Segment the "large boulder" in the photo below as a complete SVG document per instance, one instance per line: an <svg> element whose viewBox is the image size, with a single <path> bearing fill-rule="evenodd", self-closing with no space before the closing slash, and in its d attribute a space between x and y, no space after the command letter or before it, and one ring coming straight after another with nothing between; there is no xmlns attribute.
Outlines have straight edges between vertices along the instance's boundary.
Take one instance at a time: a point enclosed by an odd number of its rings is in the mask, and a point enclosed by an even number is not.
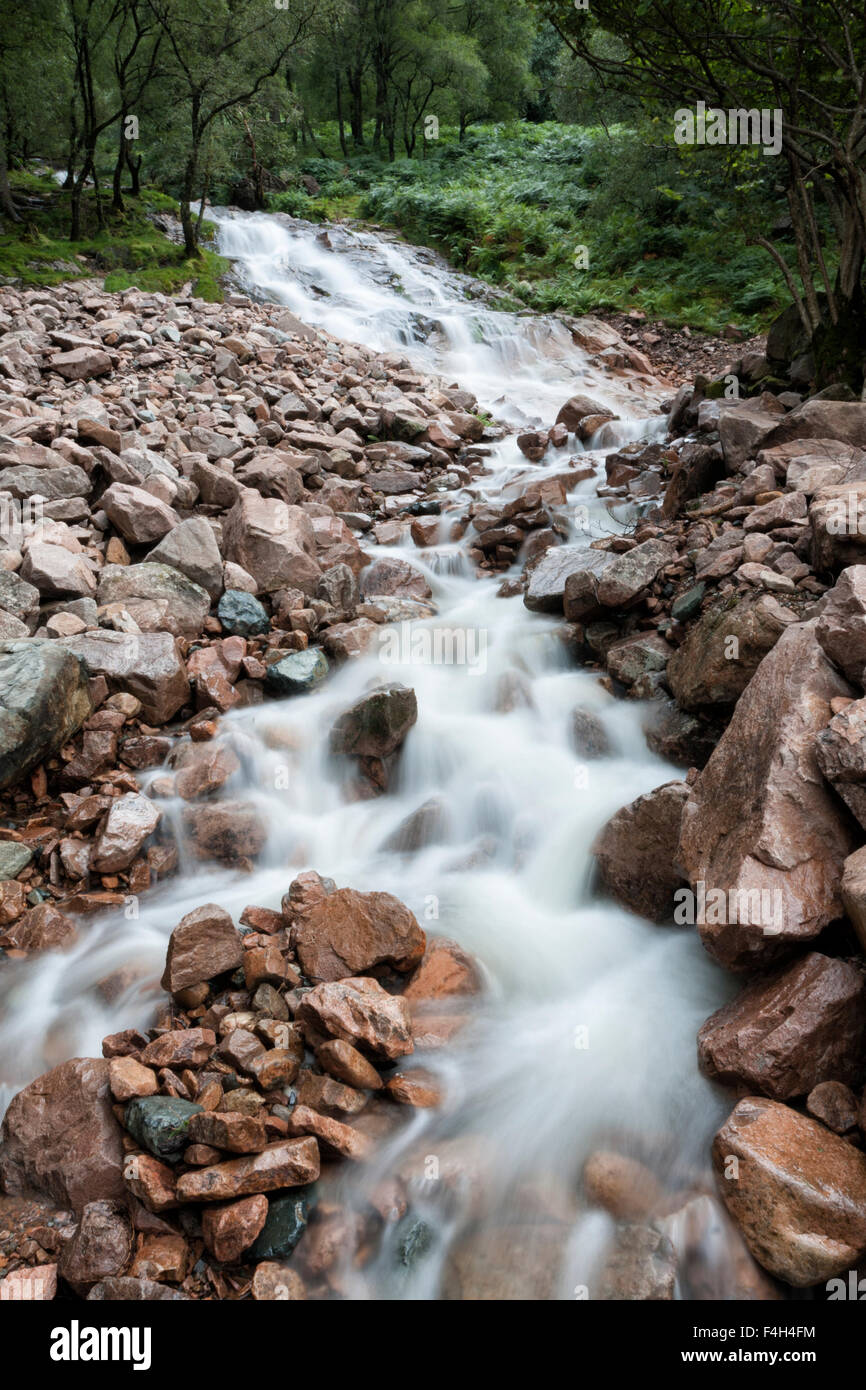
<svg viewBox="0 0 866 1390"><path fill-rule="evenodd" d="M850 703L834 717L817 738L815 747L817 762L822 772L862 826L866 829L866 698Z"/></svg>
<svg viewBox="0 0 866 1390"><path fill-rule="evenodd" d="M816 630L818 641L826 654L848 679L863 687L866 682L866 565L855 565L846 569L840 574L834 587L824 596Z"/></svg>
<svg viewBox="0 0 866 1390"><path fill-rule="evenodd" d="M57 752L80 727L92 710L87 671L77 656L65 650L52 640L21 639L0 643L0 789L11 786L41 761Z"/></svg>
<svg viewBox="0 0 866 1390"><path fill-rule="evenodd" d="M297 917L293 931L293 937L299 961L306 976L316 983L341 980L386 964L403 973L411 972L420 962L425 952L425 935L411 911L391 894L382 892L362 893L347 888L326 895Z"/></svg>
<svg viewBox="0 0 866 1390"><path fill-rule="evenodd" d="M364 570L360 582L361 593L366 598L384 597L401 599L428 600L433 592L424 574L408 562L396 557L385 557L376 561Z"/></svg>
<svg viewBox="0 0 866 1390"><path fill-rule="evenodd" d="M763 401L745 399L734 402L721 402L718 421L719 435L727 470L731 473L737 472L743 463L755 457L759 447L778 423L782 408L777 411L769 411Z"/></svg>
<svg viewBox="0 0 866 1390"><path fill-rule="evenodd" d="M745 689L766 654L773 648L786 627L795 620L795 615L785 611L773 597L747 595L732 604L706 610L690 629L684 642L670 658L667 670L668 683L680 708L694 712L733 705Z"/></svg>
<svg viewBox="0 0 866 1390"><path fill-rule="evenodd" d="M760 1093L781 1101L804 1095L821 1082L836 1081L858 1086L866 1074L866 985L862 971L848 962L812 952L796 962L750 986L709 1018L698 1033L698 1053L702 1071L710 1078L748 1093Z"/></svg>
<svg viewBox="0 0 866 1390"><path fill-rule="evenodd" d="M82 660L91 672L104 675L112 692L129 692L141 701L143 718L150 724L159 725L168 721L190 698L189 681L177 641L169 632L132 634L103 630L91 630L79 636L61 639L51 645L62 645Z"/></svg>
<svg viewBox="0 0 866 1390"><path fill-rule="evenodd" d="M597 596L599 604L605 608L620 609L631 607L667 566L676 559L676 549L660 539L651 539L622 554L615 554L613 561L599 577L597 585Z"/></svg>
<svg viewBox="0 0 866 1390"><path fill-rule="evenodd" d="M108 487L101 497L101 506L113 525L127 541L135 545L152 544L159 540L177 524L180 518L170 505L144 489L130 484L115 482Z"/></svg>
<svg viewBox="0 0 866 1390"><path fill-rule="evenodd" d="M337 719L330 733L330 746L333 753L361 757L387 758L398 749L417 720L417 702L414 690L397 683L373 691L360 699Z"/></svg>
<svg viewBox="0 0 866 1390"><path fill-rule="evenodd" d="M206 590L212 600L219 598L223 585L223 560L215 537L213 528L205 517L195 516L179 523L147 554L147 562L169 566L185 575L195 584Z"/></svg>
<svg viewBox="0 0 866 1390"><path fill-rule="evenodd" d="M598 834L592 848L601 880L608 893L626 908L653 921L663 922L672 919L675 905L674 894L684 883L683 877L675 865L682 813L689 794L688 788L684 782L669 782L640 797L617 812Z"/></svg>
<svg viewBox="0 0 866 1390"><path fill-rule="evenodd" d="M678 859L694 886L706 890L707 909L698 925L705 946L718 961L734 970L761 969L794 945L811 940L842 911L839 890L843 862L852 849L850 826L820 774L815 752L816 737L831 718L830 700L851 695L851 689L828 661L816 638L816 620L790 626L762 663L737 705L731 723L693 786L684 810Z"/></svg>
<svg viewBox="0 0 866 1390"><path fill-rule="evenodd" d="M590 597L588 613L597 608L594 583L600 573L613 559L611 552L589 549L585 546L571 545L550 548L527 570L528 580L524 595L524 604L530 611L555 613L562 612L567 582L572 575L587 575L584 585Z"/></svg>
<svg viewBox="0 0 866 1390"><path fill-rule="evenodd" d="M243 958L241 940L228 912L216 904L205 904L185 915L171 933L162 980L162 987L172 994L241 966Z"/></svg>
<svg viewBox="0 0 866 1390"><path fill-rule="evenodd" d="M861 480L821 486L815 493L808 512L811 534L811 561L813 569L821 575L836 573L845 566L862 564L866 556L866 481Z"/></svg>
<svg viewBox="0 0 866 1390"><path fill-rule="evenodd" d="M223 552L225 559L241 566L256 580L260 592L272 592L284 587L296 588L311 596L315 594L322 570L316 558L317 550L315 536L310 519L302 508L289 505L277 498L265 498L250 489L244 489L226 517L223 533Z"/></svg>
<svg viewBox="0 0 866 1390"><path fill-rule="evenodd" d="M806 401L782 417L769 434L765 435L762 441L762 448L769 448L797 439L829 439L866 449L866 404L859 402L848 402L812 399Z"/></svg>
<svg viewBox="0 0 866 1390"><path fill-rule="evenodd" d="M143 632L165 631L177 636L196 637L200 635L210 608L209 593L179 570L165 563L154 563L150 559L145 563L129 565L106 565L100 573L97 600L101 606L118 605L128 611Z"/></svg>
<svg viewBox="0 0 866 1390"><path fill-rule="evenodd" d="M713 1140L713 1163L720 1195L756 1260L768 1271L794 1287L807 1287L824 1282L858 1265L866 1253L866 1156L822 1125L771 1099L752 1097L741 1100Z"/></svg>
<svg viewBox="0 0 866 1390"><path fill-rule="evenodd" d="M81 1212L89 1202L105 1199L122 1201L126 1195L122 1175L123 1157L121 1130L113 1114L109 1078L109 1062L103 1059L74 1058L38 1078L12 1099L0 1130L0 1184L5 1192L15 1194L33 1191L51 1198L62 1206Z"/></svg>

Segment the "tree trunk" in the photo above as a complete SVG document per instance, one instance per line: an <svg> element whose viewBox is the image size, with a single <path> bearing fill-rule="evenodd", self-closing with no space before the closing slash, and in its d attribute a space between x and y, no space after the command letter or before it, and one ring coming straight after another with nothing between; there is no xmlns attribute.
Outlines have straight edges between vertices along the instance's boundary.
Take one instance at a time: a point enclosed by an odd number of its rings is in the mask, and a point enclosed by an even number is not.
<svg viewBox="0 0 866 1390"><path fill-rule="evenodd" d="M143 156L133 157L130 142L125 142L125 154L127 165L131 178L131 196L137 199L140 195L140 175Z"/></svg>
<svg viewBox="0 0 866 1390"><path fill-rule="evenodd" d="M9 184L7 161L5 146L0 143L0 213L11 221L16 222L20 221Z"/></svg>
<svg viewBox="0 0 866 1390"><path fill-rule="evenodd" d="M198 165L198 137L196 137L185 167L180 204L181 208L181 222L183 231L185 256L189 259L198 255L198 244L196 228L192 213L191 203L194 196L197 181Z"/></svg>
<svg viewBox="0 0 866 1390"><path fill-rule="evenodd" d="M341 150L345 157L348 151L345 129L342 95L342 83L339 69L336 70L335 77L335 87L336 109L338 122L339 138Z"/></svg>
<svg viewBox="0 0 866 1390"><path fill-rule="evenodd" d="M124 206L122 188L122 175L126 157L126 142L124 134L125 118L122 114L120 122L119 146L113 173L112 196L112 207L115 212L123 212Z"/></svg>
<svg viewBox="0 0 866 1390"><path fill-rule="evenodd" d="M363 115L363 97L361 79L360 74L350 72L347 79L351 97L350 120L353 144L357 148L362 148L364 144Z"/></svg>
<svg viewBox="0 0 866 1390"><path fill-rule="evenodd" d="M832 296L832 310L828 322L819 324L813 335L812 344L816 369L816 385L819 389L837 383L847 384L859 396L863 388L866 363L866 298L863 287L863 272L866 253L860 211L853 200L843 203L838 269Z"/></svg>

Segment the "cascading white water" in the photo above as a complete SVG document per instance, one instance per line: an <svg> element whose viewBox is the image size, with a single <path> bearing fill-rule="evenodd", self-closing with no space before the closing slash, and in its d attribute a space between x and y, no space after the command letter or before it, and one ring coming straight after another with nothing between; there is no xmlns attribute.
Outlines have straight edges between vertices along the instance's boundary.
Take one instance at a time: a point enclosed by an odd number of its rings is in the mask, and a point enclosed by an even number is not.
<svg viewBox="0 0 866 1390"><path fill-rule="evenodd" d="M311 695L239 711L225 718L222 736L241 753L242 771L227 789L259 804L271 832L266 852L252 875L195 864L141 900L139 916L112 915L84 929L77 947L4 967L0 1072L10 1091L67 1056L98 1053L104 1033L147 1021L157 997L167 935L184 913L202 902L219 901L237 917L247 903L276 906L294 874L309 866L349 887L390 891L412 908L428 932L454 938L483 962L488 989L449 1048L412 1058L440 1075L447 1096L440 1110L417 1112L362 1171L341 1167L329 1191L361 1211L377 1180L399 1168L411 1178L412 1208L359 1276L348 1246L342 1287L353 1297L435 1297L455 1247L475 1222L551 1268L548 1296L565 1297L589 1282L613 1223L578 1206L577 1184L582 1161L601 1142L650 1159L685 1190L705 1179L707 1143L722 1114L722 1102L696 1071L695 1032L729 989L692 931L652 926L592 894L590 845L596 832L618 807L679 774L648 751L642 730L645 708L611 698L594 673L573 669L553 620L528 613L520 598L497 598L498 579L476 579L453 545L429 551L393 547L428 575L438 615L426 623L477 634L464 664L421 659L423 644L380 642ZM499 419L549 423L567 395L582 389L609 402L623 418L601 443L659 434L654 405L592 365L554 321L498 313L465 296L466 282L431 256L372 233L329 228L331 248L320 244L319 229L260 214L217 213L221 248L251 291L286 304L305 322L380 350L401 352L420 368L471 389ZM370 801L346 797L343 769L328 758L327 732L339 712L384 677L414 687L420 709L389 795ZM430 800L441 809L436 841L409 855L382 847L404 819ZM569 714L579 705L599 716L611 741L611 756L583 764L570 743ZM526 463L508 438L497 449L484 488L491 493ZM569 500L592 508L612 526L589 480ZM406 1256L406 1222L423 1231L424 1254L413 1262ZM128 984L110 1003L97 986L110 975ZM499 1273L501 1286L522 1288L520 1270ZM458 1152L460 1181L447 1177Z"/></svg>

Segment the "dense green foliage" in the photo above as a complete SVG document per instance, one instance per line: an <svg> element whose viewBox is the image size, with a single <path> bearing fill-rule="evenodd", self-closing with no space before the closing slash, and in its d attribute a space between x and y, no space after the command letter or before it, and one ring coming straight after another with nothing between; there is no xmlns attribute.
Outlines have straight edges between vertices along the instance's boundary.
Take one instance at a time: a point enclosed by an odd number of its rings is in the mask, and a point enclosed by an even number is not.
<svg viewBox="0 0 866 1390"><path fill-rule="evenodd" d="M316 179L322 191L312 195L300 185L271 199L272 207L302 217L358 216L400 227L410 239L437 246L454 264L501 286L535 309L573 312L637 307L651 315L716 331L730 321L750 330L759 328L785 303L784 281L761 250L746 246L742 224L759 191L751 180L740 198L716 161L653 138L653 130L514 123L508 126L480 127L460 141L447 130L427 146L424 159L403 159L387 165L369 156L347 160L314 156L298 160L297 170ZM760 192L769 209L774 203L769 185ZM577 268L580 247L586 247L586 269Z"/></svg>
<svg viewBox="0 0 866 1390"><path fill-rule="evenodd" d="M728 323L756 330L792 295L811 331L819 332L817 301L860 312L866 115L849 93L866 88L863 35L854 0L770 0L757 8L746 0L598 0L582 8L570 0L3 0L0 51L0 274L40 280L59 263L103 268L115 286L131 278L167 289L192 278L215 294L218 265L203 243L202 197L316 217L353 216L392 224L535 309L577 311L639 307L650 315L716 330ZM710 148L675 144L673 109L698 98L785 108L785 157L769 160L756 147ZM175 199L185 244L175 247L151 224L159 194ZM49 184L27 202L27 180L47 164L69 171L64 189ZM810 146L806 120L821 126L826 160Z"/></svg>

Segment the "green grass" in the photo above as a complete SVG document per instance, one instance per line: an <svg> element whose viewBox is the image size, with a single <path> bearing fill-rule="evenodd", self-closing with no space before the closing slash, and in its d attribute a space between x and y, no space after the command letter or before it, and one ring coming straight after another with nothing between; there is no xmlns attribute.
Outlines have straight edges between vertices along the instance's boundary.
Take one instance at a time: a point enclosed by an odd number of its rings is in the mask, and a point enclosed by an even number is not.
<svg viewBox="0 0 866 1390"><path fill-rule="evenodd" d="M153 214L178 211L175 201L157 189L143 188L140 199L125 198L125 211L115 214L104 199L105 227L99 229L94 194L88 189L83 200L81 239L69 241L69 195L49 177L26 171L14 171L9 175L13 193L35 201L22 207L22 222L15 224L6 221L0 239L0 283L18 283L29 286L50 286L75 278L101 276L107 291L120 291L134 286L148 292L176 293L190 281L195 295L217 303L223 298L220 279L230 265L204 244L198 257L190 259L151 222ZM206 224L208 240L213 234L212 224Z"/></svg>
<svg viewBox="0 0 866 1390"><path fill-rule="evenodd" d="M313 220L354 217L396 227L410 240L439 249L454 265L492 283L535 310L576 313L637 308L653 318L719 333L728 324L750 332L761 331L789 301L781 276L764 251L746 244L749 231L785 211L766 166L750 153L739 152L732 178L714 151L676 147L666 131L519 123L471 129L462 145L446 128L421 158L383 162L371 153L300 156L286 177L315 176L321 192L311 197L300 184L272 197L270 207ZM326 129L319 141L328 152L335 147L335 132ZM589 249L588 269L575 266L579 246Z"/></svg>

